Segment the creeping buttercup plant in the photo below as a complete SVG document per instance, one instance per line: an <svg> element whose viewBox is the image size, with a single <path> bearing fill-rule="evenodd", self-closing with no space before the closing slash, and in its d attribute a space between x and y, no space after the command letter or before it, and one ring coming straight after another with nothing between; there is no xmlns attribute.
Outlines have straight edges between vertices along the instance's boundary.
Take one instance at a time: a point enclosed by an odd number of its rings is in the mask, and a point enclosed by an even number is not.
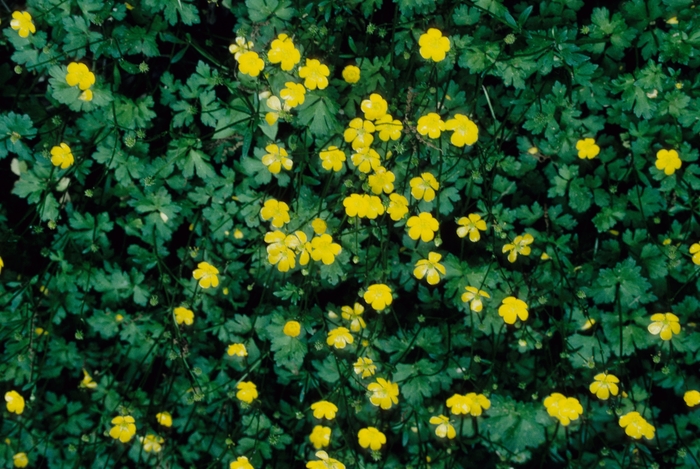
<svg viewBox="0 0 700 469"><path fill-rule="evenodd" d="M549 467L675 468L700 466L699 271L700 15L691 0L628 0L620 2L464 0L263 0L195 2L191 0L33 0L3 4L0 77L0 192L0 384L4 398L0 459L6 467L386 468Z"/></svg>

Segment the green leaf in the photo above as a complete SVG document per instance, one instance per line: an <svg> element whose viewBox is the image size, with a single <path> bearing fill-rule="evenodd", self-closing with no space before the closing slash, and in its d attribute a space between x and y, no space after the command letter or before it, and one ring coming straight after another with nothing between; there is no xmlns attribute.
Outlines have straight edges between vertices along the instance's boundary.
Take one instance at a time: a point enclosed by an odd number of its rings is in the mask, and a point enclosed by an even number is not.
<svg viewBox="0 0 700 469"><path fill-rule="evenodd" d="M610 269L606 268L601 270L593 286L588 289L594 301L598 304L608 304L613 302L616 297L616 292L619 292L619 299L622 305L626 308L631 308L648 303L656 299L656 296L650 291L651 285L642 274L641 269L632 258L627 258L624 262L617 263L615 267Z"/></svg>
<svg viewBox="0 0 700 469"><path fill-rule="evenodd" d="M20 115L13 112L9 112L4 114L0 115L0 136L6 137L0 140L0 159L2 159L10 153L15 153L23 159L29 159L31 154L28 145L24 142L35 137L37 132L30 117L25 114Z"/></svg>
<svg viewBox="0 0 700 469"><path fill-rule="evenodd" d="M483 429L489 436L491 440L502 445L509 451L517 455L529 448L536 448L546 440L543 422L547 422L548 417L544 411L544 407L539 403L523 403L515 401L509 397L502 397L498 395L491 395L491 408L485 412L489 417L482 420Z"/></svg>
<svg viewBox="0 0 700 469"><path fill-rule="evenodd" d="M250 20L255 23L261 23L267 21L271 16L275 16L281 20L288 21L294 17L295 11L288 0L246 0L246 5L248 9Z"/></svg>
<svg viewBox="0 0 700 469"><path fill-rule="evenodd" d="M318 95L316 94L306 99L304 105L298 108L298 119L299 123L309 128L312 134L318 137L326 137L333 133L340 133L340 125L336 117L339 110L337 102L325 95Z"/></svg>

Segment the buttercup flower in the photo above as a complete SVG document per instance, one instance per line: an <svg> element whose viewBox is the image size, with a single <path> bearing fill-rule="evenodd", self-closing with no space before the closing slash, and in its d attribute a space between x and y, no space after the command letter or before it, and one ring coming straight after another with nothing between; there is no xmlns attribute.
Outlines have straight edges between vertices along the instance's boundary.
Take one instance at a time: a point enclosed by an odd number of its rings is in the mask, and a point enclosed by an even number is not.
<svg viewBox="0 0 700 469"><path fill-rule="evenodd" d="M674 313L657 313L651 316L652 323L648 327L648 331L654 335L660 335L661 339L665 341L670 340L674 334L678 335L681 331L681 327L679 323L679 319Z"/></svg>
<svg viewBox="0 0 700 469"><path fill-rule="evenodd" d="M457 234L461 239L468 235L471 242L476 242L480 240L480 231L486 231L487 227L486 223L479 214L472 213L466 217L462 217L456 221L459 226L457 230Z"/></svg>
<svg viewBox="0 0 700 469"><path fill-rule="evenodd" d="M0 256L0 274L2 270L2 269L4 266L4 262Z"/></svg>
<svg viewBox="0 0 700 469"><path fill-rule="evenodd" d="M379 119L387 114L388 104L386 100L376 93L372 93L369 98L362 101L361 104L361 109L364 114L365 119L373 121Z"/></svg>
<svg viewBox="0 0 700 469"><path fill-rule="evenodd" d="M379 154L373 149L369 147L363 147L357 149L355 153L352 154L351 159L352 162L360 172L367 174L374 170L382 168Z"/></svg>
<svg viewBox="0 0 700 469"><path fill-rule="evenodd" d="M333 458L330 458L328 454L324 451L319 451L315 454L317 458L322 459L319 461L311 461L307 462L306 467L308 469L345 469L345 465L339 461Z"/></svg>
<svg viewBox="0 0 700 469"><path fill-rule="evenodd" d="M329 331L327 339L327 344L336 348L337 349L343 349L349 344L353 344L354 339L347 328L343 327L339 327Z"/></svg>
<svg viewBox="0 0 700 469"><path fill-rule="evenodd" d="M306 59L306 65L299 68L299 77L305 79L304 86L310 90L314 90L317 88L321 90L326 88L328 85L328 77L330 73L329 67L315 59Z"/></svg>
<svg viewBox="0 0 700 469"><path fill-rule="evenodd" d="M338 408L335 404L325 400L321 400L311 405L311 409L313 412L313 416L318 419L325 418L328 420L332 420L335 418Z"/></svg>
<svg viewBox="0 0 700 469"><path fill-rule="evenodd" d="M417 216L413 216L408 219L406 226L409 228L408 235L411 239L416 240L420 239L424 242L428 242L434 239L435 232L437 232L439 228L439 222L428 212L422 212Z"/></svg>
<svg viewBox="0 0 700 469"><path fill-rule="evenodd" d="M335 256L339 255L342 250L341 246L333 241L332 237L328 234L324 234L313 238L311 242L311 258L315 261L322 261L324 265L331 265L335 260Z"/></svg>
<svg viewBox="0 0 700 469"><path fill-rule="evenodd" d="M325 221L320 218L317 218L312 221L311 225L313 229L315 234L320 235L325 233L327 229L327 225Z"/></svg>
<svg viewBox="0 0 700 469"><path fill-rule="evenodd" d="M392 220L397 221L402 219L408 212L408 201L403 195L392 193L390 196L390 202L387 210Z"/></svg>
<svg viewBox="0 0 700 469"><path fill-rule="evenodd" d="M247 457L243 456L239 456L236 461L231 462L229 468L230 469L254 469L254 468L250 463Z"/></svg>
<svg viewBox="0 0 700 469"><path fill-rule="evenodd" d="M290 222L289 207L285 202L280 202L274 199L271 199L266 201L260 212L261 217L266 221L272 219L271 225L277 228L282 228L285 224Z"/></svg>
<svg viewBox="0 0 700 469"><path fill-rule="evenodd" d="M28 459L27 454L23 452L21 452L13 455L13 463L14 467L21 468L23 468L27 466L29 462Z"/></svg>
<svg viewBox="0 0 700 469"><path fill-rule="evenodd" d="M435 28L431 28L424 34L419 37L420 54L425 60L429 59L435 62L439 62L445 59L447 53L450 49L450 42L449 38L443 36L441 31Z"/></svg>
<svg viewBox="0 0 700 469"><path fill-rule="evenodd" d="M478 128L475 123L468 118L468 117L461 114L455 114L454 118L450 119L445 122L445 129L453 131L450 141L453 146L461 148L466 145L472 145L478 140Z"/></svg>
<svg viewBox="0 0 700 469"><path fill-rule="evenodd" d="M366 324L362 317L364 311L364 307L360 303L355 303L353 307L347 306L342 306L341 311L343 319L350 321L350 330L353 332L358 332L366 327Z"/></svg>
<svg viewBox="0 0 700 469"><path fill-rule="evenodd" d="M128 415L126 416L118 416L112 419L111 423L114 425L108 434L114 439L118 439L123 443L126 443L132 439L136 432L135 420L132 416Z"/></svg>
<svg viewBox="0 0 700 469"><path fill-rule="evenodd" d="M378 133L380 140L387 142L390 140L398 140L400 137L403 130L403 126L400 120L395 119L389 114L385 114L377 119L375 122L375 128Z"/></svg>
<svg viewBox="0 0 700 469"><path fill-rule="evenodd" d="M288 112L291 108L286 100L283 104L278 97L273 95L274 96L269 96L266 100L266 105L271 111L266 113L265 118L266 122L271 126L275 124L279 120L280 114Z"/></svg>
<svg viewBox="0 0 700 469"><path fill-rule="evenodd" d="M655 165L658 170L663 170L666 175L672 175L675 171L681 167L681 161L677 152L675 149L667 150L663 149L658 151L656 157L657 159Z"/></svg>
<svg viewBox="0 0 700 469"><path fill-rule="evenodd" d="M348 125L348 128L343 132L344 140L349 143L352 142L352 148L356 150L360 148L369 147L372 143L374 138L372 134L376 131L373 122L359 118L352 119Z"/></svg>
<svg viewBox="0 0 700 469"><path fill-rule="evenodd" d="M251 50L254 45L252 41L248 41L243 37L239 36L235 38L235 43L230 45L229 48L230 53L234 54L234 57L237 61L241 55L246 52Z"/></svg>
<svg viewBox="0 0 700 469"><path fill-rule="evenodd" d="M251 382L247 382L243 381L238 383L236 387L239 390L236 394L236 398L248 404L252 403L258 396L257 388L255 384Z"/></svg>
<svg viewBox="0 0 700 469"><path fill-rule="evenodd" d="M81 389L82 388L93 389L97 388L98 384L94 382L92 378L87 371L88 370L82 369L84 376L80 384Z"/></svg>
<svg viewBox="0 0 700 469"><path fill-rule="evenodd" d="M331 432L331 428L319 425L316 425L313 429L309 437L310 441L316 450L329 446L330 442Z"/></svg>
<svg viewBox="0 0 700 469"><path fill-rule="evenodd" d="M293 108L304 103L306 90L303 85L292 82L286 82L284 87L280 92L280 96L284 101L289 108Z"/></svg>
<svg viewBox="0 0 700 469"><path fill-rule="evenodd" d="M366 378L374 375L376 371L376 365L374 365L372 359L365 357L361 357L353 364L353 369L355 374L361 375L362 378Z"/></svg>
<svg viewBox="0 0 700 469"><path fill-rule="evenodd" d="M697 406L700 402L700 391L696 390L690 390L684 393L684 400L686 404L688 407L692 407Z"/></svg>
<svg viewBox="0 0 700 469"><path fill-rule="evenodd" d="M518 253L526 256L530 254L531 250L529 246L534 240L533 236L527 232L525 235L520 236L516 236L512 243L505 244L502 249L503 253L509 252L508 257L509 262L514 263L517 259Z"/></svg>
<svg viewBox="0 0 700 469"><path fill-rule="evenodd" d="M488 410L491 405L490 400L482 394L477 394L472 392L465 395L455 394L451 397L447 399L446 404L448 408L450 408L452 414L457 415L463 414L465 415L469 414L476 417L481 415L484 410Z"/></svg>
<svg viewBox="0 0 700 469"><path fill-rule="evenodd" d="M373 451L377 451L381 449L382 445L386 444L386 436L380 431L374 427L368 427L359 430L358 435L358 442L362 448L369 448Z"/></svg>
<svg viewBox="0 0 700 469"><path fill-rule="evenodd" d="M342 169L344 160L346 162L346 156L344 152L335 146L330 146L328 149L321 151L319 155L322 162L322 166L325 170L338 172Z"/></svg>
<svg viewBox="0 0 700 469"><path fill-rule="evenodd" d="M283 331L284 334L290 337L295 338L299 336L301 332L301 325L299 322L291 320L293 321L287 321L284 326Z"/></svg>
<svg viewBox="0 0 700 469"><path fill-rule="evenodd" d="M156 419L159 424L165 427L171 427L172 425L172 417L170 413L166 411L164 411L156 414Z"/></svg>
<svg viewBox="0 0 700 469"><path fill-rule="evenodd" d="M248 354L247 350L244 344L240 343L230 344L227 350L227 353L229 356L246 357Z"/></svg>
<svg viewBox="0 0 700 469"><path fill-rule="evenodd" d="M270 144L265 147L265 149L268 153L263 156L262 162L272 174L278 174L283 167L286 170L291 170L293 166L293 162L291 158L288 158L288 154L285 149L275 144Z"/></svg>
<svg viewBox="0 0 700 469"><path fill-rule="evenodd" d="M300 52L295 47L291 38L288 37L287 34L280 34L276 39L272 41L270 49L268 53L268 59L272 64L281 63L282 70L286 71L290 71L296 64L300 62L301 58Z"/></svg>
<svg viewBox="0 0 700 469"><path fill-rule="evenodd" d="M375 170L375 173L369 176L368 183L372 192L378 195L382 193L390 194L394 189L395 176L392 172L387 170L383 167L380 167Z"/></svg>
<svg viewBox="0 0 700 469"><path fill-rule="evenodd" d="M504 298L498 312L499 316L503 317L505 324L515 324L516 318L520 318L523 321L527 320L529 316L528 309L528 305L523 301L511 296Z"/></svg>
<svg viewBox="0 0 700 469"><path fill-rule="evenodd" d="M461 300L465 303L469 302L471 310L478 313L483 310L483 304L481 298L490 298L490 296L486 291L480 290L475 287L471 286L466 286L465 288L466 292L461 295Z"/></svg>
<svg viewBox="0 0 700 469"><path fill-rule="evenodd" d="M343 79L348 83L351 84L357 83L360 79L361 74L360 69L356 66L352 65L348 65L343 69L342 74Z"/></svg>
<svg viewBox="0 0 700 469"><path fill-rule="evenodd" d="M695 243L690 246L689 251L691 255L692 253L692 262L697 265L700 265L700 243ZM0 262L1 263L1 259Z"/></svg>
<svg viewBox="0 0 700 469"><path fill-rule="evenodd" d="M18 31L18 35L23 38L29 37L29 33L35 34L36 28L32 20L31 14L25 11L21 12L16 10L12 15L12 19L10 23L12 29Z"/></svg>
<svg viewBox="0 0 700 469"><path fill-rule="evenodd" d="M455 427L451 423L449 417L442 415L431 417L429 423L433 424L437 426L435 430L436 435L440 438L454 439L456 435Z"/></svg>
<svg viewBox="0 0 700 469"><path fill-rule="evenodd" d="M583 409L580 403L576 398L570 397L568 398L559 393L553 393L544 400L544 405L549 415L558 419L563 426L568 426L572 420L577 420L583 412Z"/></svg>
<svg viewBox="0 0 700 469"><path fill-rule="evenodd" d="M397 404L398 402L399 389L398 384L388 381L382 378L377 378L376 382L368 385L368 390L372 392L372 394L369 399L372 404L380 407L385 410L391 409L392 404Z"/></svg>
<svg viewBox="0 0 700 469"><path fill-rule="evenodd" d="M65 169L73 165L74 161L74 157L71 150L68 145L64 143L60 143L60 145L52 147L51 152L51 161L53 165L62 168L60 169Z"/></svg>
<svg viewBox="0 0 700 469"><path fill-rule="evenodd" d="M193 325L194 314L193 311L181 306L174 308L173 313L177 324Z"/></svg>
<svg viewBox="0 0 700 469"><path fill-rule="evenodd" d="M212 265L206 262L198 263L198 268L193 271L193 275L194 279L199 280L199 286L204 289L207 289L211 287L216 287L219 285L219 281L218 277L219 271Z"/></svg>
<svg viewBox="0 0 700 469"><path fill-rule="evenodd" d="M626 414L620 417L619 422L620 427L624 428L627 435L636 439L641 439L642 436L649 440L654 439L655 428L644 419L638 412L634 411Z"/></svg>
<svg viewBox="0 0 700 469"><path fill-rule="evenodd" d="M577 141L576 148L578 151L578 157L581 159L593 159L599 154L600 150L599 146L595 144L595 140L592 138L586 138Z"/></svg>
<svg viewBox="0 0 700 469"><path fill-rule="evenodd" d="M426 277L429 284L432 285L436 285L440 280L440 275L444 276L446 273L445 267L441 264L439 262L442 256L439 254L434 252L430 252L427 259L421 259L417 261L413 273L416 278L420 280Z"/></svg>
<svg viewBox="0 0 700 469"><path fill-rule="evenodd" d="M420 174L422 176L412 178L410 182L411 190L411 195L418 200L424 200L427 202L431 202L435 197L435 191L439 189L439 184L435 177L430 172Z"/></svg>
<svg viewBox="0 0 700 469"><path fill-rule="evenodd" d="M15 413L19 415L23 413L25 406L25 400L17 391L11 390L5 394L6 407L9 413Z"/></svg>
<svg viewBox="0 0 700 469"><path fill-rule="evenodd" d="M440 137L442 131L446 130L445 123L438 114L432 112L424 116L420 117L417 123L417 129L418 133L424 136L427 135L432 139L436 139Z"/></svg>
<svg viewBox="0 0 700 469"><path fill-rule="evenodd" d="M157 453L162 450L162 444L165 440L161 437L156 435L151 434L147 434L146 437L139 437L139 441L143 444L144 451L148 453L152 452Z"/></svg>
<svg viewBox="0 0 700 469"><path fill-rule="evenodd" d="M368 199L368 203L367 218L370 219L376 219L378 216L383 214L385 210L381 200L379 197L372 195L373 196L364 195L365 198Z"/></svg>
<svg viewBox="0 0 700 469"><path fill-rule="evenodd" d="M84 91L79 95L78 99L82 101L88 101L86 102L92 101L93 97L93 93L92 90L88 89Z"/></svg>
<svg viewBox="0 0 700 469"><path fill-rule="evenodd" d="M80 90L88 90L95 82L95 75L91 72L85 64L81 63L71 62L67 67L66 83L70 86L78 86Z"/></svg>
<svg viewBox="0 0 700 469"><path fill-rule="evenodd" d="M619 383L619 379L615 376L606 372L597 374L594 378L594 382L589 387L590 392L594 394L601 400L607 400L611 394L617 396L619 389L616 383Z"/></svg>
<svg viewBox="0 0 700 469"><path fill-rule="evenodd" d="M391 288L384 284L373 284L368 287L363 296L363 299L377 311L381 311L387 306L391 305L393 299L392 296L392 292Z"/></svg>
<svg viewBox="0 0 700 469"><path fill-rule="evenodd" d="M346 214L351 217L356 216L360 218L365 218L374 219L379 215L384 214L384 208L380 199L376 196L369 196L365 194L352 194L343 199L343 204L346 210Z"/></svg>

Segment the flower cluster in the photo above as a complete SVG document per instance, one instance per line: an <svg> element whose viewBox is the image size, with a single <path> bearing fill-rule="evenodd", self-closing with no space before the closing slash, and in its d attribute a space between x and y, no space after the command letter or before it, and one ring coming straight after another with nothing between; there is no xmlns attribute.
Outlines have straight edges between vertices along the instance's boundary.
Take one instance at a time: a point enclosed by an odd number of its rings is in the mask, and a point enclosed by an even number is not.
<svg viewBox="0 0 700 469"><path fill-rule="evenodd" d="M577 398L570 397L566 398L563 394L557 393L553 393L544 400L544 405L549 415L558 419L563 426L568 426L572 420L577 420L583 412L583 408Z"/></svg>
<svg viewBox="0 0 700 469"><path fill-rule="evenodd" d="M463 414L477 417L482 414L483 410L487 410L490 408L491 404L490 400L482 394L477 394L472 392L465 395L455 394L446 400L446 406L450 409L452 414L457 415Z"/></svg>

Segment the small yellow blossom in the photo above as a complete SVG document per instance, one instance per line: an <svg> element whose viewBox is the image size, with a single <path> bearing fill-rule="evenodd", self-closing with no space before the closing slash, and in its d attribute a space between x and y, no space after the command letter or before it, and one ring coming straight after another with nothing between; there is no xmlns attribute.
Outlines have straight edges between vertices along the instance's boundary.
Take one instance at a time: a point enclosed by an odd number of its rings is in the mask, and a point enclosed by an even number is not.
<svg viewBox="0 0 700 469"><path fill-rule="evenodd" d="M162 444L164 443L164 439L158 435L148 434L144 437L139 437L139 441L142 443L144 451L148 453L152 452L157 453L162 450Z"/></svg>
<svg viewBox="0 0 700 469"><path fill-rule="evenodd" d="M681 331L681 326L679 322L679 318L674 314L669 312L670 313L657 313L651 316L652 323L648 326L648 331L654 335L660 335L661 339L665 341L671 340L673 334L678 335Z"/></svg>
<svg viewBox="0 0 700 469"><path fill-rule="evenodd" d="M193 311L181 306L175 308L173 312L177 324L193 325L194 314Z"/></svg>
<svg viewBox="0 0 700 469"><path fill-rule="evenodd" d="M439 184L436 178L430 172L425 172L419 177L415 177L410 180L411 194L416 200L424 200L427 202L431 202L435 197L435 191L439 189Z"/></svg>
<svg viewBox="0 0 700 469"><path fill-rule="evenodd" d="M478 242L480 239L480 231L487 231L487 226L485 220L483 220L479 214L472 213L466 217L462 217L456 221L459 226L457 229L457 234L461 239L468 235L471 242Z"/></svg>
<svg viewBox="0 0 700 469"><path fill-rule="evenodd" d="M325 221L320 218L317 218L312 221L311 225L313 229L315 234L320 235L324 234L325 233L327 229L327 225Z"/></svg>
<svg viewBox="0 0 700 469"><path fill-rule="evenodd" d="M448 130L453 131L450 141L453 146L461 148L467 145L473 145L478 139L478 126L466 116L461 114L455 114L454 118L450 119L445 122L445 129Z"/></svg>
<svg viewBox="0 0 700 469"><path fill-rule="evenodd" d="M444 438L453 439L456 437L456 432L454 427L451 423L449 417L442 415L431 417L429 423L437 426L435 430L436 435L440 438Z"/></svg>
<svg viewBox="0 0 700 469"><path fill-rule="evenodd" d="M342 76L345 81L350 84L355 84L360 80L361 72L357 66L353 65L349 65L344 68L342 72Z"/></svg>
<svg viewBox="0 0 700 469"><path fill-rule="evenodd" d="M284 87L280 92L280 96L288 107L291 108L297 107L305 102L305 96L306 90L303 85L292 82L286 82Z"/></svg>
<svg viewBox="0 0 700 469"><path fill-rule="evenodd" d="M321 151L319 155L322 162L322 166L325 170L330 171L338 172L343 168L343 164L346 160L346 156L344 152L335 146L331 146L325 150Z"/></svg>
<svg viewBox="0 0 700 469"><path fill-rule="evenodd" d="M502 251L504 253L509 252L508 257L509 262L513 263L516 261L519 254L527 256L531 253L531 249L529 245L534 241L534 237L531 234L527 233L521 236L516 236L512 243L508 243L503 246Z"/></svg>
<svg viewBox="0 0 700 469"><path fill-rule="evenodd" d="M311 258L315 261L322 261L324 265L331 265L335 261L335 257L341 253L342 249L340 245L334 242L331 236L327 234L323 234L313 238L311 242Z"/></svg>
<svg viewBox="0 0 700 469"><path fill-rule="evenodd" d="M578 151L578 157L581 159L592 159L596 157L600 152L600 148L595 142L594 138L585 138L577 141L576 148Z"/></svg>
<svg viewBox="0 0 700 469"><path fill-rule="evenodd" d="M316 419L320 419L324 418L328 420L333 420L335 417L339 407L329 401L323 400L315 403L311 405L311 410L313 411L313 415Z"/></svg>
<svg viewBox="0 0 700 469"><path fill-rule="evenodd" d="M4 262L1 256L0 258L0 274L2 271L3 266L4 268Z"/></svg>
<svg viewBox="0 0 700 469"><path fill-rule="evenodd" d="M676 25L678 24L678 20L676 16L674 16L664 21L668 24L672 25Z"/></svg>
<svg viewBox="0 0 700 469"><path fill-rule="evenodd" d="M427 135L432 139L436 139L440 137L442 131L446 130L445 123L437 113L432 112L424 116L420 117L417 123L417 129L418 133L424 136Z"/></svg>
<svg viewBox="0 0 700 469"><path fill-rule="evenodd" d="M82 369L84 376L80 384L80 387L83 388L93 389L97 388L98 384L94 382L92 378L87 371L88 370Z"/></svg>
<svg viewBox="0 0 700 469"><path fill-rule="evenodd" d="M505 324L514 324L517 317L522 321L527 320L529 316L528 305L523 301L512 296L503 299L502 304L498 309L499 316L503 317Z"/></svg>
<svg viewBox="0 0 700 469"><path fill-rule="evenodd" d="M241 343L235 343L228 346L227 353L229 356L246 357L248 354L247 350L245 345Z"/></svg>
<svg viewBox="0 0 700 469"><path fill-rule="evenodd" d="M30 33L36 33L36 28L32 20L32 17L30 13L25 11L14 11L12 15L12 19L10 23L12 29L18 31L18 35L23 38L28 37Z"/></svg>
<svg viewBox="0 0 700 469"><path fill-rule="evenodd" d="M336 459L330 458L328 454L324 451L319 451L315 453L316 457L320 459L320 461L311 461L307 462L306 467L308 469L345 469L345 465Z"/></svg>
<svg viewBox="0 0 700 469"><path fill-rule="evenodd" d="M369 399L372 404L386 410L390 409L392 405L398 403L399 389L398 385L382 378L377 378L376 382L369 384L368 389L372 394Z"/></svg>
<svg viewBox="0 0 700 469"><path fill-rule="evenodd" d="M658 170L662 170L668 176L674 174L675 171L681 167L681 161L677 151L673 149L669 150L663 149L657 152L655 165Z"/></svg>
<svg viewBox="0 0 700 469"><path fill-rule="evenodd" d="M481 415L484 410L488 410L491 405L490 400L482 394L477 394L472 392L465 395L455 394L451 397L447 399L446 404L448 408L450 408L452 414L458 415L462 414L466 415L469 414L476 417Z"/></svg>
<svg viewBox="0 0 700 469"><path fill-rule="evenodd" d="M172 417L170 413L166 411L164 411L156 414L156 419L159 424L165 427L171 427L172 425Z"/></svg>
<svg viewBox="0 0 700 469"><path fill-rule="evenodd" d="M439 262L442 256L438 253L430 252L427 259L421 259L417 261L413 273L416 278L420 280L426 277L428 284L435 285L440 282L440 275L444 276L446 273L445 267L441 264Z"/></svg>
<svg viewBox="0 0 700 469"><path fill-rule="evenodd" d="M254 468L250 463L247 457L243 456L239 456L236 461L232 461L229 466L229 469L254 469Z"/></svg>
<svg viewBox="0 0 700 469"><path fill-rule="evenodd" d="M363 379L374 375L377 367L374 364L372 359L365 357L361 357L353 364L354 373L360 375Z"/></svg>
<svg viewBox="0 0 700 469"><path fill-rule="evenodd" d="M563 426L568 426L572 420L577 420L583 412L583 408L577 398L570 397L568 398L559 393L553 393L544 400L544 405L549 415L558 419Z"/></svg>
<svg viewBox="0 0 700 469"><path fill-rule="evenodd" d="M424 242L428 242L434 239L434 235L439 229L439 222L428 212L422 212L417 216L413 216L408 219L406 226L409 228L408 235L411 239L416 240L420 239Z"/></svg>
<svg viewBox="0 0 700 469"><path fill-rule="evenodd" d="M471 310L478 313L483 310L483 304L481 298L490 298L490 296L486 291L480 290L475 287L471 286L466 286L465 288L466 292L461 295L461 300L465 303L469 302Z"/></svg>
<svg viewBox="0 0 700 469"><path fill-rule="evenodd" d="M287 151L283 148L275 144L270 144L265 147L265 151L269 152L262 157L262 162L272 174L278 174L281 170L283 168L288 171L292 169L293 165L292 159L288 157Z"/></svg>
<svg viewBox="0 0 700 469"><path fill-rule="evenodd" d="M329 331L327 339L327 344L336 348L337 349L344 349L346 345L354 343L354 339L350 332L347 328L343 327L338 327Z"/></svg>
<svg viewBox="0 0 700 469"><path fill-rule="evenodd" d="M700 391L696 390L690 390L684 393L684 400L686 404L688 407L692 407L697 406L700 402Z"/></svg>
<svg viewBox="0 0 700 469"><path fill-rule="evenodd" d="M212 265L206 262L198 263L198 268L193 271L193 275L194 279L199 281L199 286L204 289L207 289L211 287L216 287L219 285L219 281L218 277L219 271Z"/></svg>
<svg viewBox="0 0 700 469"><path fill-rule="evenodd" d="M373 451L379 451L386 442L386 435L374 427L367 427L359 430L358 435L358 442L362 448L369 448Z"/></svg>
<svg viewBox="0 0 700 469"><path fill-rule="evenodd" d="M118 439L123 443L126 443L132 439L136 432L135 420L132 416L128 415L126 416L118 416L112 419L111 423L114 425L108 434L114 439Z"/></svg>
<svg viewBox="0 0 700 469"><path fill-rule="evenodd" d="M25 452L21 452L13 455L13 463L14 467L18 468L22 468L26 467L29 463L28 457L26 453Z"/></svg>
<svg viewBox="0 0 700 469"><path fill-rule="evenodd" d="M392 304L392 292L391 288L384 284L373 284L368 287L363 296L363 298L375 311L380 311Z"/></svg>
<svg viewBox="0 0 700 469"><path fill-rule="evenodd" d="M692 256L692 262L697 265L700 265L700 243L695 243L690 246L689 252L693 255Z"/></svg>
<svg viewBox="0 0 700 469"><path fill-rule="evenodd" d="M356 152L352 154L351 159L352 162L360 172L367 174L373 170L377 170L382 167L381 164L380 157L376 150L368 147L357 148Z"/></svg>
<svg viewBox="0 0 700 469"><path fill-rule="evenodd" d="M85 90L79 95L78 99L82 101L86 101L87 102L92 101L93 97L93 93L92 90L88 89L86 90Z"/></svg>
<svg viewBox="0 0 700 469"><path fill-rule="evenodd" d="M291 38L289 38L287 34L280 34L276 39L272 41L270 49L268 53L268 60L274 64L281 63L282 70L289 71L293 69L296 64L300 62L301 58L300 52L295 47Z"/></svg>
<svg viewBox="0 0 700 469"><path fill-rule="evenodd" d="M6 409L11 413L15 413L19 415L23 413L25 406L25 399L17 392L13 390L5 393Z"/></svg>
<svg viewBox="0 0 700 469"><path fill-rule="evenodd" d="M285 202L281 202L274 199L271 199L266 201L260 212L261 217L266 221L272 219L272 227L281 228L286 224L290 222L289 207Z"/></svg>
<svg viewBox="0 0 700 469"><path fill-rule="evenodd" d="M383 192L390 195L394 190L395 175L381 166L375 170L374 174L370 175L368 179L368 183L372 192L378 195Z"/></svg>
<svg viewBox="0 0 700 469"><path fill-rule="evenodd" d="M366 328L366 324L362 316L364 311L364 307L359 303L355 303L353 307L347 306L342 306L341 311L343 319L350 321L350 330L353 332L358 332L362 329Z"/></svg>
<svg viewBox="0 0 700 469"><path fill-rule="evenodd" d="M351 143L353 149L357 150L361 148L369 147L372 143L374 139L373 134L375 131L375 125L370 121L358 117L353 119L349 122L348 126L343 135L345 142Z"/></svg>
<svg viewBox="0 0 700 469"><path fill-rule="evenodd" d="M239 390L236 394L236 398L250 405L258 396L258 392L255 383L242 381L238 383L236 387Z"/></svg>
<svg viewBox="0 0 700 469"><path fill-rule="evenodd" d="M286 322L283 329L283 333L288 336L294 338L298 337L301 332L301 324L297 321L290 320Z"/></svg>
<svg viewBox="0 0 700 469"><path fill-rule="evenodd" d="M309 439L316 450L329 446L330 442L331 432L331 428L326 426L316 425L313 429L311 435L310 433Z"/></svg>
<svg viewBox="0 0 700 469"><path fill-rule="evenodd" d="M235 59L238 60L242 54L249 51L253 48L254 44L250 41L246 41L244 37L239 36L235 38L235 43L230 45L229 48L230 53L233 54Z"/></svg>
<svg viewBox="0 0 700 469"><path fill-rule="evenodd" d="M388 108L388 102L377 93L372 93L369 98L362 101L361 104L361 109L364 114L365 119L374 121L386 115Z"/></svg>
<svg viewBox="0 0 700 469"><path fill-rule="evenodd" d="M74 161L74 157L70 148L66 143L60 143L60 145L52 147L51 152L51 161L53 165L62 168L60 169L65 169L73 165Z"/></svg>
<svg viewBox="0 0 700 469"><path fill-rule="evenodd" d="M596 320L592 318L588 318L590 319L587 319L583 326L580 328L583 332L584 331L591 329L592 326L596 324Z"/></svg>
<svg viewBox="0 0 700 469"><path fill-rule="evenodd" d="M627 435L636 439L641 439L642 436L649 440L654 439L655 428L642 417L639 412L634 411L626 414L620 417L619 422L620 427L624 428Z"/></svg>
<svg viewBox="0 0 700 469"><path fill-rule="evenodd" d="M392 220L397 221L401 220L409 211L408 206L408 200L403 195L392 193L390 196L390 202L387 210Z"/></svg>
<svg viewBox="0 0 700 469"><path fill-rule="evenodd" d="M299 77L305 79L304 86L310 90L314 90L318 88L320 90L325 89L328 85L328 77L330 73L329 67L315 59L306 59L306 65L299 68Z"/></svg>
<svg viewBox="0 0 700 469"><path fill-rule="evenodd" d="M265 121L271 126L275 124L278 120L281 114L288 112L291 108L287 101L282 102L279 97L273 95L268 97L265 102L266 105L271 111L265 114Z"/></svg>
<svg viewBox="0 0 700 469"><path fill-rule="evenodd" d="M389 114L385 114L377 119L375 122L375 129L381 141L387 142L390 140L398 140L401 136L403 129L403 125L400 120L395 119Z"/></svg>
<svg viewBox="0 0 700 469"><path fill-rule="evenodd" d="M81 63L72 62L67 67L66 83L72 87L77 85L82 91L89 89L95 82L95 76L88 68L85 64Z"/></svg>
<svg viewBox="0 0 700 469"><path fill-rule="evenodd" d="M426 33L421 35L419 39L420 55L427 60L429 59L435 62L439 62L445 59L447 53L450 49L450 42L449 38L443 36L441 31L435 28L430 28Z"/></svg>
<svg viewBox="0 0 700 469"><path fill-rule="evenodd" d="M598 373L594 378L594 382L589 387L590 392L594 394L601 400L606 400L611 396L609 395L617 396L619 391L618 385L616 383L620 382L616 376L606 373Z"/></svg>

